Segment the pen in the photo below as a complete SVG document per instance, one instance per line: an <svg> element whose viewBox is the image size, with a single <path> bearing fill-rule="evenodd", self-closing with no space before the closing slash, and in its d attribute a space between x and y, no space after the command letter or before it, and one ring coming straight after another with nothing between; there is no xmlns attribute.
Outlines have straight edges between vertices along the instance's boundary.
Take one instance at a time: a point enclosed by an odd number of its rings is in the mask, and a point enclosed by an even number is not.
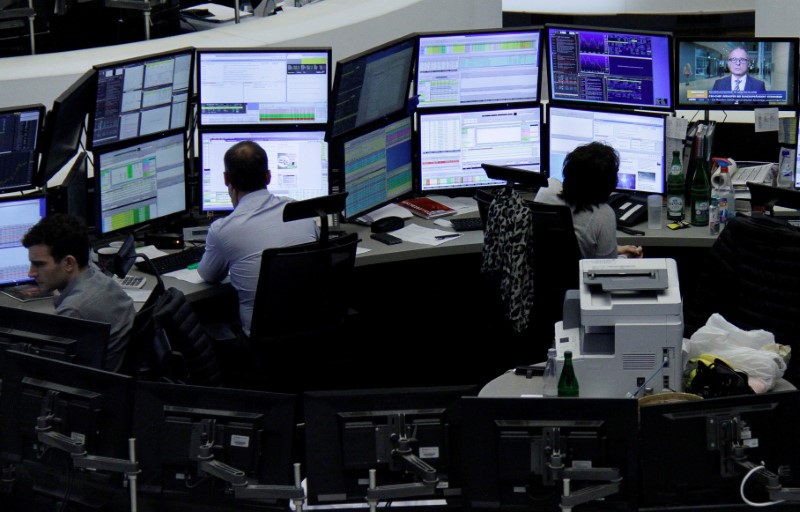
<svg viewBox="0 0 800 512"><path fill-rule="evenodd" d="M453 234L441 235L435 236L435 239L440 240L447 239L451 238L458 237L462 234L459 233L455 233Z"/></svg>

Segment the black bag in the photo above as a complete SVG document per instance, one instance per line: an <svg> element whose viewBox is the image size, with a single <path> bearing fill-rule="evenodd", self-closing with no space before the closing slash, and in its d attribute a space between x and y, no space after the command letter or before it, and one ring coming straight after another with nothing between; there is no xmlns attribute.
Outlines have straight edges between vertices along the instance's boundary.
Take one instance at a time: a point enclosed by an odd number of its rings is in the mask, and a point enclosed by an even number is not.
<svg viewBox="0 0 800 512"><path fill-rule="evenodd" d="M745 372L734 369L724 361L718 358L714 358L713 362L709 364L702 359L694 359L690 361L686 371L688 375L694 374L686 383L684 391L702 396L704 398L712 398L751 394L755 393L748 383L748 376Z"/></svg>

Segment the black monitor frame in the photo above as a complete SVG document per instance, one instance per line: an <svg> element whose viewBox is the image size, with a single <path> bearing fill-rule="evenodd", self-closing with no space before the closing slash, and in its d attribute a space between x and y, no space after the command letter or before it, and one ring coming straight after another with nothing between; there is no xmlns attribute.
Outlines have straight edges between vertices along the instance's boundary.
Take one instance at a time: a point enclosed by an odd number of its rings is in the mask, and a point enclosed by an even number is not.
<svg viewBox="0 0 800 512"><path fill-rule="evenodd" d="M303 397L305 430L307 498L310 505L361 503L367 498L378 500L407 500L434 499L456 501L460 499L460 432L466 419L460 412L461 396L477 396L478 386L444 386L440 387L317 391L306 392ZM367 481L374 468L376 488L370 489Z"/></svg>
<svg viewBox="0 0 800 512"><path fill-rule="evenodd" d="M195 51L192 46L158 53L145 55L130 59L114 62L95 65L96 77L94 86L95 96L94 106L90 105L89 118L87 133L88 142L87 147L91 150L95 150L130 145L140 140L155 137L179 130L188 131L189 123L192 113L192 94L194 83L194 63ZM173 96L169 103L170 109L170 124L167 128L141 133L137 123L137 134L123 138L119 132L117 138L107 141L96 141L96 132L98 128L97 116L98 105L105 101L105 95L106 91L101 91L99 86L103 73L116 73L121 69L139 65L144 66L149 63L163 60L170 57L176 58L188 56L190 60L186 87L185 91L186 101L184 117L175 121L181 121L174 126L172 124L172 107L182 104ZM136 111L145 112L149 109L140 107ZM176 91L184 91L182 87ZM100 93L105 94L101 99ZM144 85L141 90L145 90ZM166 105L162 103L158 105Z"/></svg>
<svg viewBox="0 0 800 512"><path fill-rule="evenodd" d="M799 63L800 39L792 37L709 37L699 35L690 37L686 36L675 37L674 63L675 109L684 110L751 110L755 108L776 107L781 110L796 110L800 105L798 101L798 94L800 78L798 74ZM772 69L775 63L770 60L770 83L775 72L775 76L784 75L786 80L786 103L763 101L741 101L737 103L731 100L723 102L713 102L708 98L704 101L689 101L686 80L683 74L683 69L690 57L681 53L700 45L707 47L706 70L711 77L707 80L716 80L730 75L726 62L728 52L737 46L747 47L748 54L752 55L753 50L749 48L755 46L762 50L765 43L772 44L787 44L785 64L789 67L782 70ZM761 81L765 81L765 69L754 67L753 71L748 71L748 76L754 76ZM697 76L698 55L694 55L690 64L693 78ZM699 88L696 95L702 100L702 94L710 89ZM758 75L753 75L754 70ZM714 56L710 55L713 50Z"/></svg>
<svg viewBox="0 0 800 512"><path fill-rule="evenodd" d="M52 109L47 114L42 136L41 153L41 159L39 167L39 183L46 185L73 157L79 150L86 125L86 118L93 106L92 101L95 95L96 79L96 69L90 69L82 75L54 100Z"/></svg>
<svg viewBox="0 0 800 512"><path fill-rule="evenodd" d="M355 129L382 125L392 116L402 113L409 113L409 98L418 49L418 38L414 33L388 42L337 62L329 104L330 109L328 120L327 141L342 136ZM404 52L408 52L405 62L407 69L387 59L385 69L369 70L369 64L394 57ZM365 99L371 99L374 104L359 118L360 102ZM369 95L362 94L368 70L373 72ZM378 107L384 109L377 112ZM390 91L395 97L390 97Z"/></svg>
<svg viewBox="0 0 800 512"><path fill-rule="evenodd" d="M0 118L9 115L18 120L22 115L31 116L35 114L38 118L37 124L34 134L25 134L28 138L33 135L34 139L32 143L27 142L31 146L28 152L26 168L27 176L17 176L17 167L22 161L6 162L6 160L14 157L18 152L15 147L0 147L2 170L0 176L0 195L10 192L32 190L37 188L40 184L38 170L42 131L45 123L46 109L43 104L30 104L27 105L0 108ZM16 143L16 135L10 143ZM3 126L3 131L7 130L8 126ZM13 165L14 171L10 170ZM8 172L8 177L4 174Z"/></svg>
<svg viewBox="0 0 800 512"><path fill-rule="evenodd" d="M158 382L140 381L137 385L133 432L136 438L146 440L147 444L138 450L142 469L141 481L143 493L195 504L231 504L234 496L247 487L254 492L260 486L285 486L293 481L293 438L295 431L297 395L261 391L206 387Z"/></svg>
<svg viewBox="0 0 800 512"><path fill-rule="evenodd" d="M649 110L667 112L674 110L673 83L674 79L673 64L673 37L671 33L645 30L560 24L545 24L544 35L546 42L546 56L547 66L549 103L555 105L567 105L571 104L584 105L584 108L602 107L635 110ZM656 79L660 77L669 82L659 90L668 97L658 97L654 88L652 102L646 103L642 101L622 101L612 101L607 98L608 84L605 80L609 75L601 74L603 83L593 83L594 87L602 87L603 99L581 99L574 97L559 97L554 94L556 78L552 56L553 49L551 35L552 31L574 31L588 33L651 37L664 39L662 51L667 53L657 56L661 60L660 65L667 68L657 71L651 68L650 79ZM623 88L631 77L644 76L640 74L628 76L621 73L617 81L612 84ZM577 78L574 87L583 87L587 84L579 84ZM589 75L583 78L588 79Z"/></svg>
<svg viewBox="0 0 800 512"><path fill-rule="evenodd" d="M605 486L604 503L615 510L636 510L638 490L638 401L634 399L596 399L467 397L462 400L463 415L470 419L464 423L462 464L464 507L469 510L496 510L501 511L557 509L559 504L575 506L582 503L580 492L596 485ZM564 478L571 478L572 498L562 497ZM554 457L560 451L561 457Z"/></svg>
<svg viewBox="0 0 800 512"><path fill-rule="evenodd" d="M432 111L440 109L446 110L464 107L485 108L490 105L509 108L519 103L534 104L539 103L542 98L542 88L543 72L542 63L544 44L544 34L541 26L532 26L528 27L508 27L496 29L478 29L461 31L424 32L418 33L417 63L414 84L414 96L418 111ZM426 39L445 39L462 40L465 46L469 39L490 36L496 36L500 38L515 34L538 34L535 68L537 72L531 83L535 90L534 97L497 99L493 100L460 101L445 101L439 104L420 101L421 89L426 87L425 82L422 78L422 55L424 51L424 43ZM451 73L458 75L458 82L462 82L461 69L448 69L440 72L443 75L435 77L445 82ZM468 59L468 54L458 55ZM509 63L508 67L517 67ZM474 79L480 81L481 76ZM515 49L520 52L525 49ZM458 91L459 98L462 91Z"/></svg>

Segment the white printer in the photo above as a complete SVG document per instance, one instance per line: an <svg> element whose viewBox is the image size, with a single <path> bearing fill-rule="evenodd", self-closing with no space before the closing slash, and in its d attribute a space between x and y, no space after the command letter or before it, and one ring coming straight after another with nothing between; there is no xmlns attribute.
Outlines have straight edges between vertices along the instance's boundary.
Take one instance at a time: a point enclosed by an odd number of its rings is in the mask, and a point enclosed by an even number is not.
<svg viewBox="0 0 800 512"><path fill-rule="evenodd" d="M568 290L564 303L564 320L555 324L555 343L557 354L557 368L560 376L566 350L572 351L574 368L579 385L581 397L622 398L630 395L643 396L645 387L657 391L682 389L682 353L683 325L682 304L676 264L673 259L659 258L636 258L632 259L585 259L580 261L580 290Z"/></svg>

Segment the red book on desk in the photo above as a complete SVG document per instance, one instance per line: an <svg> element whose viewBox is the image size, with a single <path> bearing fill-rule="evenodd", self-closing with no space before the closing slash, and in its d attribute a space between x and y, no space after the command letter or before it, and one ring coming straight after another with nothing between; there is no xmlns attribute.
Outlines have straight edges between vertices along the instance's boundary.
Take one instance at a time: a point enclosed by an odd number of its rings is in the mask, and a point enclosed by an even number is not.
<svg viewBox="0 0 800 512"><path fill-rule="evenodd" d="M446 205L427 197L419 197L417 198L410 198L399 202L398 204L408 209L414 214L423 218L432 219L449 215L455 214L456 210Z"/></svg>

